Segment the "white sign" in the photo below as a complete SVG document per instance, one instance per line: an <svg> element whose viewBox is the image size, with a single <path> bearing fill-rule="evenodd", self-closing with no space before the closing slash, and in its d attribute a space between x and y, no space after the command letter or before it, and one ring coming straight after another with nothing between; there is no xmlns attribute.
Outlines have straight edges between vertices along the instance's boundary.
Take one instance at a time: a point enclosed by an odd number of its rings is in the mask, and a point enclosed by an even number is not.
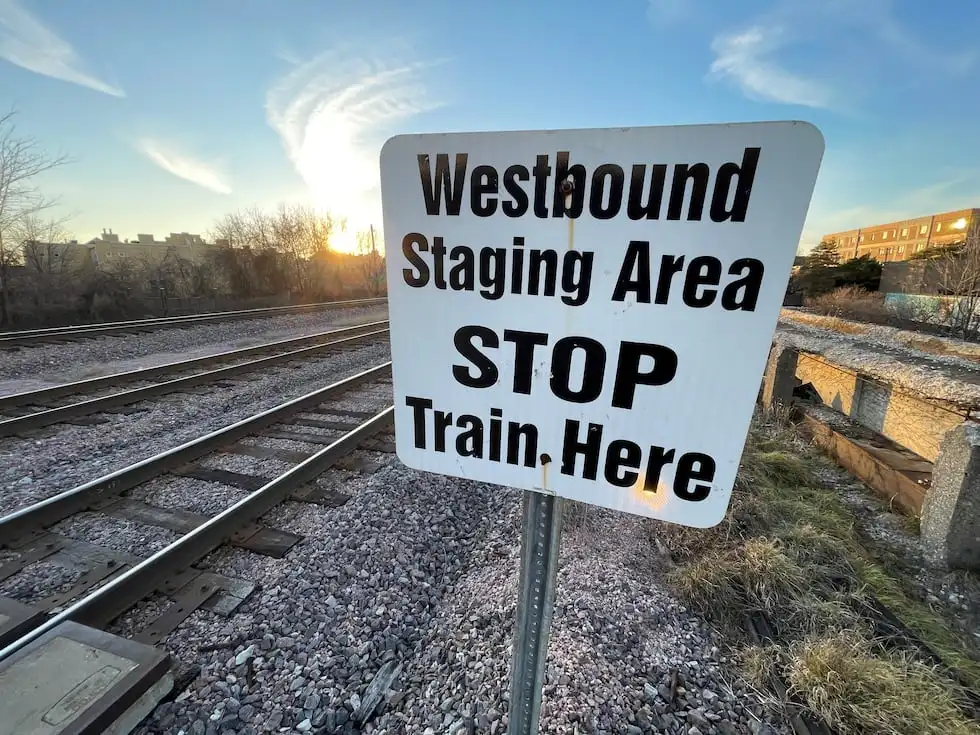
<svg viewBox="0 0 980 735"><path fill-rule="evenodd" d="M420 470L534 490L695 527L715 526L725 515L757 393L824 147L820 131L805 122L394 136L380 153L398 458Z"/></svg>

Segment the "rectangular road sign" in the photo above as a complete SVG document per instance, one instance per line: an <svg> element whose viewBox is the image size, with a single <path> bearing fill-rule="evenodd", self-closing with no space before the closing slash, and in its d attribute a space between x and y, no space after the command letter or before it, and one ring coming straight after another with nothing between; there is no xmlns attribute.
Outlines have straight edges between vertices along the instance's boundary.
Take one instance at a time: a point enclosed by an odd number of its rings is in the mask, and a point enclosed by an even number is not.
<svg viewBox="0 0 980 735"><path fill-rule="evenodd" d="M412 468L533 490L696 527L710 527L724 518L772 336L824 148L820 131L804 122L581 130L408 135L392 137L380 153L398 457Z"/></svg>

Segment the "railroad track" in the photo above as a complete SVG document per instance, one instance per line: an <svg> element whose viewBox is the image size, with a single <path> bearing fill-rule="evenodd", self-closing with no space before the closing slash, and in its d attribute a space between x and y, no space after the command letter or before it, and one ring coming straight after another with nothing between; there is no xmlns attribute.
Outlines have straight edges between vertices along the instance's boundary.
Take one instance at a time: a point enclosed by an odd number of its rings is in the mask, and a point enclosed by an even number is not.
<svg viewBox="0 0 980 735"><path fill-rule="evenodd" d="M347 501L347 495L317 486L314 481L326 468L340 466L363 471L371 469L370 461L352 454L356 449L392 453L391 363L385 363L0 518L0 656L1 660L67 620L101 629L148 597L170 601L132 637L153 645L164 638L195 610L202 608L229 615L255 587L250 581L226 577L194 566L213 550L226 543L263 554L282 557L301 537L260 524L260 518L285 499L336 507ZM147 484L187 483L187 478L208 483L199 493L233 496L218 513L199 513L163 500L166 490L147 491ZM102 544L84 540L85 533L70 533L73 524L82 529L93 519L103 526L99 539L118 537L131 537L136 527L177 536L150 555L138 556L138 549L119 550L119 542ZM246 473L213 466L229 455L258 459L259 470ZM262 471L262 464L280 468L284 462L289 469ZM367 411L349 409L350 404L367 407Z"/></svg>
<svg viewBox="0 0 980 735"><path fill-rule="evenodd" d="M220 312L117 322L4 332L0 332L0 348L17 348L34 345L73 341L79 339L107 336L143 333L163 328L193 326L204 323L224 322L333 309L376 306L387 302L387 298L370 298L303 305Z"/></svg>
<svg viewBox="0 0 980 735"><path fill-rule="evenodd" d="M93 378L0 397L0 438L59 423L74 422L92 423L91 417L96 414L113 411L152 398L221 382L243 374L317 356L324 353L353 349L388 335L387 321L377 321L364 324L166 364ZM145 383L119 392L112 389L137 383ZM225 362L234 363L227 366L206 370L201 369ZM263 357L254 357L271 351L277 354ZM167 380L153 381L162 376L169 376Z"/></svg>

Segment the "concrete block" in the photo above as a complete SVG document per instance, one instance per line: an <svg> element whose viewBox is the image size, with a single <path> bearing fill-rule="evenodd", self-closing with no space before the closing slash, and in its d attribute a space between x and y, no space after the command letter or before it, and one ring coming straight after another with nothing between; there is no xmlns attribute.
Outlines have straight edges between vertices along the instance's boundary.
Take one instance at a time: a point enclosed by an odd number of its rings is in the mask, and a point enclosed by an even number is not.
<svg viewBox="0 0 980 735"><path fill-rule="evenodd" d="M820 356L803 353L798 359L796 377L803 383L810 383L816 391L824 404L849 417L853 415L853 408L859 392L860 382L856 373L841 368Z"/></svg>
<svg viewBox="0 0 980 735"><path fill-rule="evenodd" d="M0 648L4 647L15 640L30 629L44 620L47 613L41 609L23 604L15 600L0 596Z"/></svg>
<svg viewBox="0 0 980 735"><path fill-rule="evenodd" d="M932 563L950 568L980 570L980 425L970 422L949 431L941 443L939 454L935 463L931 487L925 499L920 527L922 541L926 558Z"/></svg>
<svg viewBox="0 0 980 735"><path fill-rule="evenodd" d="M163 651L71 622L66 622L15 652L0 663L0 735L123 735L131 731L171 689L173 682L169 672L169 657Z"/></svg>
<svg viewBox="0 0 980 735"><path fill-rule="evenodd" d="M926 400L862 378L859 383L858 397L852 417L864 426L882 434L930 461L935 461L942 441L947 432L964 422L965 412L953 410L938 402Z"/></svg>
<svg viewBox="0 0 980 735"><path fill-rule="evenodd" d="M792 400L794 388L796 384L796 374L798 353L795 348L777 343L773 343L770 351L762 386L762 405L767 408L772 407L777 404L789 405Z"/></svg>
<svg viewBox="0 0 980 735"><path fill-rule="evenodd" d="M819 355L801 353L797 359L796 376L799 383L810 384L825 405L911 450L929 461L935 461L943 435L967 419L964 411L941 401L928 399L895 389L891 386L839 366Z"/></svg>

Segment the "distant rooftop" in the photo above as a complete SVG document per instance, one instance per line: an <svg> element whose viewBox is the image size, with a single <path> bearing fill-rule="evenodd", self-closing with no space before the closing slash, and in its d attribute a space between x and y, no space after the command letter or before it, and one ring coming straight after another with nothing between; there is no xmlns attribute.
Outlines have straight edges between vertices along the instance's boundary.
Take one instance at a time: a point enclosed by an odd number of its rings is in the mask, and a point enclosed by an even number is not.
<svg viewBox="0 0 980 735"><path fill-rule="evenodd" d="M111 243L115 244L130 243L149 245L186 246L203 245L208 244L201 235L185 232L171 233L161 241L156 240L154 235L149 233L138 233L136 239L130 240L120 239L119 234L115 233L110 229L103 229L102 234L89 240L87 244Z"/></svg>
<svg viewBox="0 0 980 735"><path fill-rule="evenodd" d="M980 208L967 208L922 215L883 223L865 225L825 235L823 239L832 238L839 235L850 235L858 232L894 228L909 225L918 225L924 222L938 220L963 220L966 224L979 212Z"/></svg>

